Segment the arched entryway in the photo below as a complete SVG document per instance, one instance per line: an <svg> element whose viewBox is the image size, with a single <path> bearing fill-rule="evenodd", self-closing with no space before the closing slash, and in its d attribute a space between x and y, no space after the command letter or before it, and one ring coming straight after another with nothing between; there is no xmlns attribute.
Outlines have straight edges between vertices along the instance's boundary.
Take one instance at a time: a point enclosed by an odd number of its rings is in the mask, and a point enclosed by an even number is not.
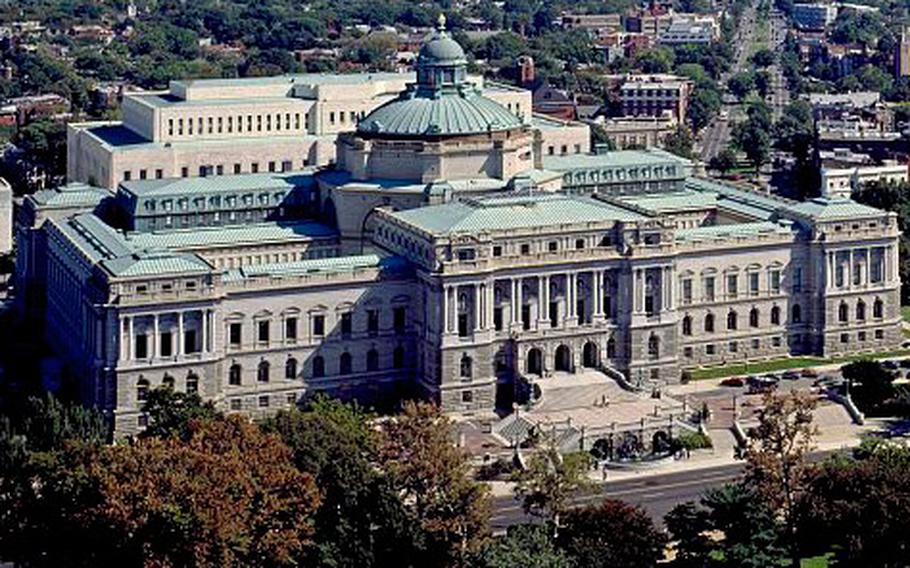
<svg viewBox="0 0 910 568"><path fill-rule="evenodd" d="M528 351L527 358L526 370L528 374L542 375L543 366L542 363L543 362L542 353L539 348L533 348Z"/></svg>
<svg viewBox="0 0 910 568"><path fill-rule="evenodd" d="M571 358L571 350L565 345L560 345L556 350L555 354L554 367L556 371L560 371L571 372L572 363Z"/></svg>
<svg viewBox="0 0 910 568"><path fill-rule="evenodd" d="M583 352L583 366L587 368L596 368L598 365L598 349L596 344L592 342L588 342L584 345Z"/></svg>

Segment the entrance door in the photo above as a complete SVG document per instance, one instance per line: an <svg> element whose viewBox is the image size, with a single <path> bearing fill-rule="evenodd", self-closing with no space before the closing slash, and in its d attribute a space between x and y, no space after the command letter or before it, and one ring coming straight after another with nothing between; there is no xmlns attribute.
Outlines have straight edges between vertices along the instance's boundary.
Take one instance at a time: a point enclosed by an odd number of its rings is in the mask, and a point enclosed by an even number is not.
<svg viewBox="0 0 910 568"><path fill-rule="evenodd" d="M569 349L566 345L561 345L556 349L555 360L555 370L560 371L571 372L571 354Z"/></svg>
<svg viewBox="0 0 910 568"><path fill-rule="evenodd" d="M589 368L593 368L597 367L598 359L597 347L594 343L590 343L590 342L585 344L583 352L583 366Z"/></svg>

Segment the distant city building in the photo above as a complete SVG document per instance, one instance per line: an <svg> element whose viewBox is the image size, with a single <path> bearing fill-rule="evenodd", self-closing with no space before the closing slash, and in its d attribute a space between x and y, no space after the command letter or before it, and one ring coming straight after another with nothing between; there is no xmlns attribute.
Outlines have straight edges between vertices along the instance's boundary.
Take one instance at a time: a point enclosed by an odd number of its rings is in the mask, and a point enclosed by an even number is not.
<svg viewBox="0 0 910 568"><path fill-rule="evenodd" d="M607 118L599 125L617 149L637 148L662 147L666 137L677 129L677 121L671 116L634 116L632 117L623 117Z"/></svg>
<svg viewBox="0 0 910 568"><path fill-rule="evenodd" d="M815 31L823 31L834 21L837 15L837 8L834 4L820 3L795 3L792 9L792 18L796 26L800 29Z"/></svg>
<svg viewBox="0 0 910 568"><path fill-rule="evenodd" d="M658 34L658 43L662 45L672 46L681 45L708 45L718 39L719 31L714 25L714 20L684 19L676 19L675 17L670 26Z"/></svg>
<svg viewBox="0 0 910 568"><path fill-rule="evenodd" d="M16 306L42 327L49 347L77 382L82 401L105 412L117 436L136 434L149 423L143 408L150 389L164 385L199 395L224 411L264 417L320 391L377 406L418 395L453 413L508 411L529 388L555 374L598 369L649 390L679 380L684 368L795 355L837 356L890 349L902 343L897 216L844 199L821 198L799 203L692 177L692 162L660 150L549 154L544 138L570 135L575 125L537 117L529 121L467 80L465 51L440 28L418 54L416 80L339 135L336 167L219 176L121 181L116 191L76 183L27 196L17 219Z"/></svg>
<svg viewBox="0 0 910 568"><path fill-rule="evenodd" d="M624 116L660 116L668 114L681 123L685 121L689 98L693 88L692 81L684 77L672 75L652 74L654 75L626 75L619 89L619 94Z"/></svg>
<svg viewBox="0 0 910 568"><path fill-rule="evenodd" d="M892 163L879 165L861 165L845 167L837 167L835 163L821 168L821 187L822 195L835 198L843 198L848 197L867 183L875 181L887 183L904 183L908 181L908 164L903 164Z"/></svg>
<svg viewBox="0 0 910 568"><path fill-rule="evenodd" d="M563 28L568 30L577 29L585 30L595 37L618 32L623 30L622 16L616 12L612 14L563 14L561 19Z"/></svg>
<svg viewBox="0 0 910 568"><path fill-rule="evenodd" d="M4 179L0 177L0 254L7 254L12 251L13 246L13 194L12 189L8 182Z"/></svg>

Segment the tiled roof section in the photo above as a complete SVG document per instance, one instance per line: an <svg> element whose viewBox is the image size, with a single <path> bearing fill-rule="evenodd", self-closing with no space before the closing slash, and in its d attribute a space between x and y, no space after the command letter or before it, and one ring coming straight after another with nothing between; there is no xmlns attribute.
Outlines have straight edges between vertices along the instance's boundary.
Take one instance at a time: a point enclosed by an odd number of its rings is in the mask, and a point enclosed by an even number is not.
<svg viewBox="0 0 910 568"><path fill-rule="evenodd" d="M149 249L178 249L275 242L289 242L310 241L314 239L326 239L338 236L336 230L324 224L313 222L298 222L294 223L264 223L245 225L201 228L154 232L136 232L127 234L126 239L134 247Z"/></svg>
<svg viewBox="0 0 910 568"><path fill-rule="evenodd" d="M93 214L79 214L58 225L61 233L93 262L115 277L157 276L161 275L206 272L211 271L211 266L199 257L191 254L183 254L159 250L139 249L130 245L122 234L105 223Z"/></svg>
<svg viewBox="0 0 910 568"><path fill-rule="evenodd" d="M316 273L331 273L348 272L359 269L368 268L400 268L408 264L406 260L397 256L383 256L372 254L368 255L346 256L304 260L293 262L254 265L231 270L225 275L225 280L236 280L245 278L293 276Z"/></svg>
<svg viewBox="0 0 910 568"><path fill-rule="evenodd" d="M151 180L137 180L122 182L120 186L125 192L141 197L183 196L266 190L289 190L315 183L315 170L302 170L293 172L271 173L255 173L234 175L159 179Z"/></svg>
<svg viewBox="0 0 910 568"><path fill-rule="evenodd" d="M191 254L176 254L168 252L148 251L104 261L100 264L107 270L117 277L161 276L171 274L202 273L210 272L211 268L205 261Z"/></svg>
<svg viewBox="0 0 910 568"><path fill-rule="evenodd" d="M73 182L56 188L40 190L30 197L37 205L44 208L95 207L104 199L112 195L108 190L82 183Z"/></svg>
<svg viewBox="0 0 910 568"><path fill-rule="evenodd" d="M795 202L781 198L762 194L751 190L700 178L693 178L686 179L686 188L691 191L715 194L718 208L725 209L753 218L767 220L772 218L776 211Z"/></svg>
<svg viewBox="0 0 910 568"><path fill-rule="evenodd" d="M445 93L435 98L416 96L414 90L407 91L398 98L376 109L358 123L357 130L362 134L370 136L394 136L407 137L467 135L506 130L521 127L521 120L500 104L485 97L471 87L466 87L456 93Z"/></svg>
<svg viewBox="0 0 910 568"><path fill-rule="evenodd" d="M616 196L617 200L657 214L684 211L708 209L713 209L717 204L717 197L715 193L704 192L681 191L677 192L658 193L622 196Z"/></svg>
<svg viewBox="0 0 910 568"><path fill-rule="evenodd" d="M724 241L732 238L747 237L775 234L792 234L792 230L785 224L765 221L750 223L740 223L725 225L718 225L676 230L674 234L676 242L693 242Z"/></svg>
<svg viewBox="0 0 910 568"><path fill-rule="evenodd" d="M848 198L833 198L817 197L789 207L783 212L819 220L849 220L859 218L876 217L885 214L885 212L859 203Z"/></svg>
<svg viewBox="0 0 910 568"><path fill-rule="evenodd" d="M644 220L644 216L626 209L586 197L549 194L534 195L516 195L460 201L393 213L400 220L434 235L458 234L505 230L551 227L555 228L588 223Z"/></svg>
<svg viewBox="0 0 910 568"><path fill-rule="evenodd" d="M613 151L600 154L579 154L542 156L543 169L558 171L567 171L577 169L593 169L600 168L646 166L675 164L681 166L692 166L690 161L663 150L654 148L645 150L625 150Z"/></svg>

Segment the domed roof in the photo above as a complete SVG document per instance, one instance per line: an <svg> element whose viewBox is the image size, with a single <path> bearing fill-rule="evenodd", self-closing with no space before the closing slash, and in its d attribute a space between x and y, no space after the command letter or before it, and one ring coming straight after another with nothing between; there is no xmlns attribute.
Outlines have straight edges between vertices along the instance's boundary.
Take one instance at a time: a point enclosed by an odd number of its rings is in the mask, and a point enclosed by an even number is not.
<svg viewBox="0 0 910 568"><path fill-rule="evenodd" d="M448 36L444 29L444 18L440 17L440 28L421 49L417 64L417 82L411 85L395 99L377 108L358 123L357 132L366 137L380 137L413 138L459 136L515 129L522 126L522 121L514 114L501 105L483 96L474 85L466 82L466 60L464 52L459 44Z"/></svg>
<svg viewBox="0 0 910 568"><path fill-rule="evenodd" d="M445 19L444 15L440 15L440 22L438 31L426 42L419 52L418 59L419 64L424 65L465 65L467 61L465 53L461 46L444 31Z"/></svg>
<svg viewBox="0 0 910 568"><path fill-rule="evenodd" d="M362 134L376 136L386 135L395 137L450 136L466 135L508 130L522 126L520 119L501 105L477 93L472 89L462 93L443 96L436 98L417 97L410 91L373 111L358 124L357 131Z"/></svg>

